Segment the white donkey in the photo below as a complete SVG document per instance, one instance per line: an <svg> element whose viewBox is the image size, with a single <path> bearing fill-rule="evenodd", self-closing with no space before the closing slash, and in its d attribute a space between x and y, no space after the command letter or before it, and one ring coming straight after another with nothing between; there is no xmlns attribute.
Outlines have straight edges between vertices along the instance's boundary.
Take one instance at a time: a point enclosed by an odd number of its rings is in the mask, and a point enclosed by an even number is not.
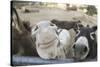
<svg viewBox="0 0 100 67"><path fill-rule="evenodd" d="M53 24L49 21L42 21L37 24L36 25L32 30L32 37L34 38L35 36L36 40L36 48L38 53L41 58L46 59L57 59L55 58L61 59L65 59L68 52L71 46L70 47L70 43L71 37L69 31L68 31L64 29L60 29L58 30L56 25Z"/></svg>

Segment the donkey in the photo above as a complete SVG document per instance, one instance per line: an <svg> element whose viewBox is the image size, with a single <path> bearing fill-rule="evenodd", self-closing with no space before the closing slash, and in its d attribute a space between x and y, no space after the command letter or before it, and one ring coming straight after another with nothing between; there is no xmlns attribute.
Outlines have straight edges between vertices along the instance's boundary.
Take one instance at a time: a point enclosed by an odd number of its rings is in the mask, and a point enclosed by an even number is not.
<svg viewBox="0 0 100 67"><path fill-rule="evenodd" d="M54 19L50 21L55 24L60 28L68 30L72 29L72 28L76 31L78 27L78 25L84 26L81 24L80 25L81 21L80 20L76 21L62 21Z"/></svg>
<svg viewBox="0 0 100 67"><path fill-rule="evenodd" d="M66 54L68 53L70 46L70 34L68 30L64 29L60 29L58 30L57 26L49 21L41 21L37 24L36 24L34 28L32 28L32 36L33 38L36 37L36 48L38 53L41 58L46 59L65 59L66 58Z"/></svg>
<svg viewBox="0 0 100 67"><path fill-rule="evenodd" d="M78 32L75 38L75 42L73 46L74 52L74 58L77 60L82 60L89 59L93 59L97 57L97 41L95 31L97 30L97 26L94 26L90 28L89 26L85 27L81 27Z"/></svg>
<svg viewBox="0 0 100 67"><path fill-rule="evenodd" d="M33 39L32 41L31 34L31 30L30 23L26 21L22 21L19 16L15 8L13 6L11 9L12 13L11 11L11 40L12 38L11 45L12 43L11 48L11 54L13 55L17 55L32 56L38 56L37 52L36 51L35 44L33 47L34 41Z"/></svg>

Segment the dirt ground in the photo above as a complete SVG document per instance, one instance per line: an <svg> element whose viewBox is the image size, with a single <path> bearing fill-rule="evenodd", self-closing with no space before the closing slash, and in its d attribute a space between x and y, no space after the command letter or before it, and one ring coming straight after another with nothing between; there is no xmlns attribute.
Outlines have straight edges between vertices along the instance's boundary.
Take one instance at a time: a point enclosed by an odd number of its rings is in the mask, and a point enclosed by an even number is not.
<svg viewBox="0 0 100 67"><path fill-rule="evenodd" d="M74 17L76 21L77 20L81 20L83 25L87 26L85 25L90 24L88 25L93 26L97 24L97 16L89 16L82 12L78 11L69 11L61 9L55 8L33 8L35 7L29 8L28 6L28 9L33 10L39 10L39 12L34 11L29 13L24 13L22 9L17 9L18 12L21 19L24 20L30 21L32 26L40 21L45 20L50 20L54 19L63 20L67 20L68 21L73 20Z"/></svg>

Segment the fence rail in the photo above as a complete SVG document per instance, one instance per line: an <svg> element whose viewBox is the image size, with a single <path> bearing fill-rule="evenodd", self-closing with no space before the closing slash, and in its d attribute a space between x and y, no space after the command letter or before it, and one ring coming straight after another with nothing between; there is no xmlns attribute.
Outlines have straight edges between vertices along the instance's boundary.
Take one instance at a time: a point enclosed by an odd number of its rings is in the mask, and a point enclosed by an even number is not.
<svg viewBox="0 0 100 67"><path fill-rule="evenodd" d="M38 65L51 64L55 64L68 63L72 63L75 62L73 63L78 62L80 61L76 61L73 59L69 59L59 60L55 59L54 61L54 59L50 60L46 60L39 57L35 57L25 56L18 56L14 55L13 57L12 55L11 65L14 66L21 66L25 65L23 66L28 65ZM86 59L85 62L88 61L97 61L97 59L95 58L93 59Z"/></svg>
<svg viewBox="0 0 100 67"><path fill-rule="evenodd" d="M74 62L74 60L72 59L58 60L53 60L55 59L49 60L42 59L38 57L32 57L18 56L12 56L12 64L13 66L26 65L37 65L50 64L54 64L67 63Z"/></svg>

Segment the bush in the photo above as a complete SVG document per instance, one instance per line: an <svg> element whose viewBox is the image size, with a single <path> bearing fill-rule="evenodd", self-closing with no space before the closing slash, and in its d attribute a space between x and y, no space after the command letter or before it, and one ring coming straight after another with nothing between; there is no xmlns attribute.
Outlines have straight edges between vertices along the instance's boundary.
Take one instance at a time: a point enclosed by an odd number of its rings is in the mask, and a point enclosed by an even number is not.
<svg viewBox="0 0 100 67"><path fill-rule="evenodd" d="M90 6L87 7L87 13L85 14L91 15L91 16L95 14L97 14L97 10L95 6L90 5Z"/></svg>

